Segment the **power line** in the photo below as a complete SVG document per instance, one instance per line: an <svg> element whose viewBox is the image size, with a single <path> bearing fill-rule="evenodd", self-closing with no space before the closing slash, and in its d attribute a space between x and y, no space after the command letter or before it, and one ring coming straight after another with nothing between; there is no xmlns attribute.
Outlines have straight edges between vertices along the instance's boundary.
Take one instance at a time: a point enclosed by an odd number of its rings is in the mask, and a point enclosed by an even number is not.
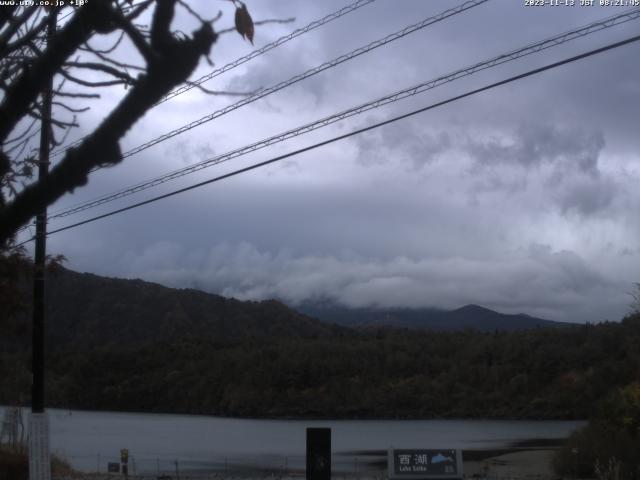
<svg viewBox="0 0 640 480"><path fill-rule="evenodd" d="M448 104L509 83L519 80L583 59L635 42L640 41L640 35L633 37L556 62L526 72L464 93L413 111L368 126L276 157L226 174L222 175L140 202L54 230L50 231L49 235L67 230L118 214L216 182L262 167L275 163L284 159L310 151L315 149L392 123ZM17 245L22 245L34 239L29 239Z"/></svg>
<svg viewBox="0 0 640 480"><path fill-rule="evenodd" d="M404 37L419 30L489 1L490 0L469 0L457 6L425 19L415 24L406 27L396 32L336 58L288 79L273 86L259 91L235 103L214 112L199 119L136 147L122 154L122 159L129 157L148 148L224 115L285 88L315 75L377 48ZM98 171L102 167L96 167L91 172ZM58 218L55 215L49 218Z"/></svg>
<svg viewBox="0 0 640 480"><path fill-rule="evenodd" d="M156 104L162 103L190 90L218 76L223 73L247 62L258 56L263 54L295 38L358 9L375 1L376 0L359 0L351 4L318 20L313 21L304 27L295 30L289 34L278 39L266 45L215 70L170 92Z"/></svg>
<svg viewBox="0 0 640 480"><path fill-rule="evenodd" d="M303 27L295 30L289 34L284 36L229 63L217 69L170 92L153 106L154 107L192 89L226 72L251 60L256 57L265 53L289 41L356 10L377 0L358 0L353 3L319 19L314 21ZM80 144L86 137L86 136L52 153L52 156L56 156Z"/></svg>
<svg viewBox="0 0 640 480"><path fill-rule="evenodd" d="M343 63L415 32L472 8L489 1L490 0L469 0L461 4L434 16L430 17L396 32L315 67L270 87L262 89L235 103L225 107L153 139L122 154L122 159L132 156L155 145L188 131L265 97ZM102 167L96 167L91 172L98 171Z"/></svg>
<svg viewBox="0 0 640 480"><path fill-rule="evenodd" d="M336 66L422 29L485 3L490 0L468 0L462 4L442 12L380 39L352 51L288 79L273 86L261 90L233 104L223 108L192 122L153 139L122 154L123 159L129 157L160 143L220 117L228 113L311 77Z"/></svg>
<svg viewBox="0 0 640 480"><path fill-rule="evenodd" d="M381 106L407 98L456 80L473 74L567 42L626 22L640 18L640 8L632 11L616 15L526 46L422 83L413 86L296 128L286 131L251 144L138 184L119 191L59 212L50 216L50 218L62 218L139 192L203 169L312 131Z"/></svg>

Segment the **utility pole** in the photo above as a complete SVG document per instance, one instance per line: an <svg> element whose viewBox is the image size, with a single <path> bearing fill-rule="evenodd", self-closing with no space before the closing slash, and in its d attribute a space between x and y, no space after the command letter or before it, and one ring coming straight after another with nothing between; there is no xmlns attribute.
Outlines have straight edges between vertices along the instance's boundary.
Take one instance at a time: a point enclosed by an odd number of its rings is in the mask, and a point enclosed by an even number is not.
<svg viewBox="0 0 640 480"><path fill-rule="evenodd" d="M49 440L49 423L44 407L44 378L45 300L45 278L47 211L44 201L42 209L36 217L36 230L34 262L33 307L32 332L32 411L30 419L29 458L29 480L50 480L51 476ZM42 181L49 174L49 157L51 141L51 125L53 86L53 78L50 78L42 93L42 114L40 138L38 181ZM49 48L56 29L57 10L55 6L49 13L47 33L47 48Z"/></svg>

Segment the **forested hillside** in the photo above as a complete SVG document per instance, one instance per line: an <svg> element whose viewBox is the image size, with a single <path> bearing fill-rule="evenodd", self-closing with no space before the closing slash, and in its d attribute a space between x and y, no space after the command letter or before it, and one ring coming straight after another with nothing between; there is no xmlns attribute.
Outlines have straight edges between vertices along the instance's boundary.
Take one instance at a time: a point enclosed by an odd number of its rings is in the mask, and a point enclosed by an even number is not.
<svg viewBox="0 0 640 480"><path fill-rule="evenodd" d="M51 351L93 349L99 347L136 347L163 341L173 341L186 336L211 339L217 341L228 341L251 337L301 337L331 335L342 329L310 318L290 309L283 304L273 300L258 302L244 302L191 289L175 289L144 281L108 278L86 273L79 273L60 268L49 276L46 304L48 346ZM30 320L28 310L20 320L24 324L29 324Z"/></svg>
<svg viewBox="0 0 640 480"><path fill-rule="evenodd" d="M336 336L331 338L262 340L225 344L194 340L165 344L124 352L105 350L76 355L60 354L54 358L51 380L52 401L58 406L149 411L169 411L226 415L282 417L505 417L528 418L586 418L598 401L614 388L638 379L640 368L640 318L634 318L615 324L501 334L463 333L423 333L381 330L355 336Z"/></svg>
<svg viewBox="0 0 640 480"><path fill-rule="evenodd" d="M64 271L50 293L57 296L49 318L47 364L47 405L60 407L157 412L175 412L258 417L422 418L481 417L510 418L586 418L607 394L640 379L640 315L631 316L619 323L543 328L509 332L441 332L371 327L356 331L323 323L293 312L279 302L241 302L190 290L175 290L139 281L112 280ZM28 328L17 328L0 339L0 404L27 403L30 384Z"/></svg>
<svg viewBox="0 0 640 480"><path fill-rule="evenodd" d="M494 334L474 333L420 333L404 331L379 330L356 335L309 338L259 339L220 343L192 338L134 349L101 348L83 352L58 352L49 357L48 404L52 406L97 409L160 412L176 412L258 417L427 418L458 417L541 418L586 418L601 399L616 388L638 380L640 369L640 318L636 316L622 322L583 327ZM3 388L0 392L0 403L8 403L11 392Z"/></svg>

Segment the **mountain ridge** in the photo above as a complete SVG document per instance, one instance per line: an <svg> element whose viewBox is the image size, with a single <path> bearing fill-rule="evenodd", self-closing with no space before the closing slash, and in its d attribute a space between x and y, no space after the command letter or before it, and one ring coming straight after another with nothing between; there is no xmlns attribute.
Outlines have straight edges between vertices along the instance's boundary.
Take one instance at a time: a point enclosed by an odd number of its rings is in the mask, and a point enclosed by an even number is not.
<svg viewBox="0 0 640 480"><path fill-rule="evenodd" d="M320 320L352 328L390 327L420 330L451 331L470 329L486 332L491 331L510 331L549 327L561 327L575 325L568 322L562 322L539 318L524 313L508 314L498 312L477 304L470 304L451 310L447 310L430 307L422 308L382 308L378 307L360 308L349 308L327 300L312 302L305 302L293 307L305 314Z"/></svg>
<svg viewBox="0 0 640 480"><path fill-rule="evenodd" d="M249 338L288 337L320 337L347 333L347 329L322 322L292 310L277 300L242 301L189 288L177 289L138 279L123 279L107 277L60 268L56 273L50 275L46 295L47 336L53 349L76 348L88 349L100 346L136 347L141 345L166 341L170 342L185 336L207 338L222 342L232 342Z"/></svg>
<svg viewBox="0 0 640 480"><path fill-rule="evenodd" d="M350 309L329 301L305 303L291 307L278 300L242 301L190 288L173 288L142 280L104 277L91 273L81 273L60 267L57 272L50 274L46 293L47 343L53 351L69 348L88 349L99 347L136 348L147 344L174 341L182 337L206 338L223 343L234 342L254 338L292 338L327 337L357 334L353 329L382 328L446 331L471 329L483 332L520 330L540 327L569 325L520 314L512 315L502 314L478 305L468 305L449 311L432 308L414 309L401 308L389 309L362 308ZM24 312L23 325L30 325L29 312ZM13 349L10 341L6 340L3 345ZM25 297L29 299L27 287L25 283Z"/></svg>

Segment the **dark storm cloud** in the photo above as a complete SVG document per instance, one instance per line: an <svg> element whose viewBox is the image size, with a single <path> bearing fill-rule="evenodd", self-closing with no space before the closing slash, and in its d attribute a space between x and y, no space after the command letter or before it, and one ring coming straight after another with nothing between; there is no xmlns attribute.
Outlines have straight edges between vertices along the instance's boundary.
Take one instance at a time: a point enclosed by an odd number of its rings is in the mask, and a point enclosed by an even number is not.
<svg viewBox="0 0 640 480"><path fill-rule="evenodd" d="M615 200L616 195L622 195L626 193L610 179L598 177L594 178L586 177L582 177L563 182L562 188L556 190L555 197L564 215L566 214L576 213L583 216L593 215L609 208Z"/></svg>
<svg viewBox="0 0 640 480"><path fill-rule="evenodd" d="M558 96L559 107L572 111L572 116L579 124L589 128L600 128L605 132L610 143L614 142L616 150L637 151L640 146L640 136L635 135L637 119L629 102L640 97L640 63L629 61L629 55L638 54L638 45L632 45L610 53L595 60L591 67L586 63L576 65L571 74L560 78L557 88L561 88L564 94ZM626 28L628 37L632 33L634 25L632 24ZM625 38L624 34L617 38Z"/></svg>
<svg viewBox="0 0 640 480"><path fill-rule="evenodd" d="M635 61L638 46L632 46L460 101L432 111L268 168L52 237L51 252L67 254L72 268L117 276L141 277L179 287L190 286L244 298L282 297L295 302L316 296L328 296L349 305L440 306L448 309L475 302L506 311L574 321L616 319L627 311L627 294L640 266L640 221L635 213L640 207L640 138L637 134L637 99L640 94L640 62ZM606 8L525 9L520 1L496 0L312 78L150 150L92 178L87 188L64 200L68 205L135 183L426 80L617 12ZM267 87L461 2L379 1L285 45L205 85L215 90L246 91ZM223 173L232 169L378 121L633 34L639 23L632 23L474 76L354 119L223 166L214 168L134 197L138 200ZM194 91L151 112L123 141L127 149L238 100ZM349 3L337 0L328 2L247 2L255 19L297 17L296 25L265 25L256 31L256 47ZM212 57L218 67L252 50L233 31L215 45ZM101 120L102 108L91 112L93 124ZM115 103L117 96L108 94L104 103ZM232 25L228 15L217 28ZM206 11L209 2L193 2ZM128 199L110 206L126 206Z"/></svg>
<svg viewBox="0 0 640 480"><path fill-rule="evenodd" d="M164 155L168 155L180 161L184 165L189 165L199 160L215 157L216 152L209 142L178 140L164 148Z"/></svg>
<svg viewBox="0 0 640 480"><path fill-rule="evenodd" d="M503 133L501 138L477 139L468 139L465 147L481 166L488 166L500 163L511 165L516 164L526 168L538 167L546 163L554 166L558 174L578 172L594 176L599 175L598 160L605 145L604 135L600 132L588 132L579 127L549 125L545 123L528 123L518 127L511 135Z"/></svg>
<svg viewBox="0 0 640 480"><path fill-rule="evenodd" d="M449 133L445 131L431 132L425 129L423 125L417 122L401 122L376 131L367 133L356 137L359 153L358 161L365 166L378 163L402 161L407 163L414 168L419 168L437 159L440 154L452 149L452 139Z"/></svg>
<svg viewBox="0 0 640 480"><path fill-rule="evenodd" d="M550 196L563 214L593 215L609 209L615 201L617 196L625 196L627 192L624 186L613 179L611 175L600 168L601 157L606 145L603 133L594 131L589 132L582 128L528 123L517 128L513 132L501 131L498 138L466 138L464 148L475 163L470 170L476 181L478 191L509 191L513 193L526 187L531 182L540 181L545 184Z"/></svg>
<svg viewBox="0 0 640 480"><path fill-rule="evenodd" d="M573 321L597 321L600 314L622 298L621 286L591 269L580 256L570 251L553 252L547 245L533 245L525 250L510 253L500 258L477 260L469 258L413 259L401 256L387 259L373 258L345 252L333 255L296 255L293 251L284 249L274 252L263 251L246 241L233 245L223 243L200 249L188 251L174 243L158 242L139 251L127 250L117 267L127 277L140 277L174 286L191 286L243 299L281 298L293 303L312 298L327 298L354 307L372 306L389 307L395 306L455 308L465 303L478 303L515 313L525 309L530 313L557 319ZM584 307L582 297L596 295L601 299L607 298L595 312Z"/></svg>

